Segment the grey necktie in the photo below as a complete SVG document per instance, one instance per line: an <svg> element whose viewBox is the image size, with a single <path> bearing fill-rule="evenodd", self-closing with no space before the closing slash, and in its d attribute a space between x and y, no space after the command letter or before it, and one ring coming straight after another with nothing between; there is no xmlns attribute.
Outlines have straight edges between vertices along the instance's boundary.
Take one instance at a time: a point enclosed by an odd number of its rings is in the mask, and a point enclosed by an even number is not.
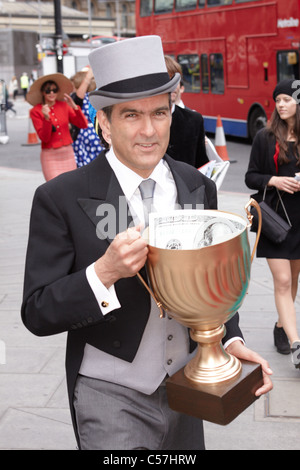
<svg viewBox="0 0 300 470"><path fill-rule="evenodd" d="M151 211L151 205L153 204L153 200L154 190L156 182L155 181L151 179L147 179L142 181L139 186L140 191L143 202L144 208L145 228L149 225L149 214Z"/></svg>

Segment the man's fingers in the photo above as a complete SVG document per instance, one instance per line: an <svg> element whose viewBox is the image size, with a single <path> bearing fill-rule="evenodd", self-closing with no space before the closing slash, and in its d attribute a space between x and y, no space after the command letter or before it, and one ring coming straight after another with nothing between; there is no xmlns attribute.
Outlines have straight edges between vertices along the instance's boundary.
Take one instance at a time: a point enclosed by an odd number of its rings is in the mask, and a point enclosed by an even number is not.
<svg viewBox="0 0 300 470"><path fill-rule="evenodd" d="M117 238L127 241L128 244L130 244L137 240L141 238L141 227L139 226L135 226L137 227L131 227L126 230L127 231L122 232L117 235Z"/></svg>

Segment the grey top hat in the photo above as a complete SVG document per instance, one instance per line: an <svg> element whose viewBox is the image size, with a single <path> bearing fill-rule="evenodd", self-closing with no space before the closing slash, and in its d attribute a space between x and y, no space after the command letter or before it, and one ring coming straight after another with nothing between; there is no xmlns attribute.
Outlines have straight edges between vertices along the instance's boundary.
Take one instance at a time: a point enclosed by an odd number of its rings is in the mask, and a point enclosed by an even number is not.
<svg viewBox="0 0 300 470"><path fill-rule="evenodd" d="M180 80L180 74L176 73L174 77L170 80L167 70L165 62L161 39L159 36L152 35L139 37L116 42L99 48L91 52L88 57L96 81L97 89L89 94L89 98L92 105L98 110L111 105L123 102L131 101L161 94L168 93L175 90Z"/></svg>

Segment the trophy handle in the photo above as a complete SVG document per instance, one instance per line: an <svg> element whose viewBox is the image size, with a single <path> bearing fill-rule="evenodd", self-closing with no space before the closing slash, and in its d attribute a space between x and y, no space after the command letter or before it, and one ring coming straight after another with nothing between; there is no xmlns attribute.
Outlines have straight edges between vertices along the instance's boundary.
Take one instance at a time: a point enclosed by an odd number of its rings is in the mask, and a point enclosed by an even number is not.
<svg viewBox="0 0 300 470"><path fill-rule="evenodd" d="M147 290L155 302L159 310L160 314L160 318L163 318L164 316L164 310L163 310L161 302L158 301L155 296L153 292L140 274L141 273L137 273L137 276L141 282Z"/></svg>
<svg viewBox="0 0 300 470"><path fill-rule="evenodd" d="M251 263L252 263L257 246L260 236L261 232L262 220L261 210L259 205L255 199L251 198L245 206L245 210L247 214L247 218L248 218L250 225L249 223L248 227L251 227L253 219L253 215L251 213L248 209L251 205L252 206L257 210L258 216L258 229L257 231L256 238L251 257Z"/></svg>

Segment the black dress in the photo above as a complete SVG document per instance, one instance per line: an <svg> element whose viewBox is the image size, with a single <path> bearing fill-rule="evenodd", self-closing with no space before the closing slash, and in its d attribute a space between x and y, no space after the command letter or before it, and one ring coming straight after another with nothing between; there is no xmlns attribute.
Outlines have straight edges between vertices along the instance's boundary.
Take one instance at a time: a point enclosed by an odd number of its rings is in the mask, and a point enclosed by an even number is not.
<svg viewBox="0 0 300 470"><path fill-rule="evenodd" d="M257 249L257 257L289 259L290 260L300 259L300 191L292 194L282 191L280 193L292 226L285 241L279 244L272 243L271 241L262 234L259 241ZM279 165L278 170L278 176L287 176L294 177L296 172L300 172L300 167L296 166L297 160L292 151L293 142L289 142L289 154L288 152L289 163L285 164ZM285 214L280 202L275 188L267 191L266 201L275 209L278 203L278 214L280 215L286 220Z"/></svg>

